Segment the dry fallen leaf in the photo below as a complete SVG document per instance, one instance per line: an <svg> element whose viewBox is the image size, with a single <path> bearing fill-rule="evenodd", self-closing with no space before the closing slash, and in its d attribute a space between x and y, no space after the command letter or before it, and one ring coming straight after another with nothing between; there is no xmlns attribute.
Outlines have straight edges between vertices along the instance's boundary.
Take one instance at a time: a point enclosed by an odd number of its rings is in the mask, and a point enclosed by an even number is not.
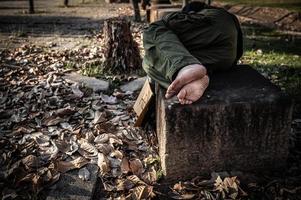
<svg viewBox="0 0 301 200"><path fill-rule="evenodd" d="M105 143L109 141L109 134L103 133L105 134L98 135L94 140L95 143Z"/></svg>
<svg viewBox="0 0 301 200"><path fill-rule="evenodd" d="M117 191L129 190L133 188L135 185L133 182L127 179L123 180L124 179L117 179L117 185L116 187Z"/></svg>
<svg viewBox="0 0 301 200"><path fill-rule="evenodd" d="M121 167L120 165L122 173L127 174L130 170L129 162L127 158L125 157L124 156L121 163Z"/></svg>
<svg viewBox="0 0 301 200"><path fill-rule="evenodd" d="M88 163L90 163L86 159L82 157L79 157L75 159L70 161L60 161L58 162L56 167L58 171L64 173L68 171L73 169L77 169L82 167L86 165Z"/></svg>
<svg viewBox="0 0 301 200"><path fill-rule="evenodd" d="M141 180L138 176L134 175L129 175L131 176L127 176L126 179L130 181L136 185L148 185L146 183Z"/></svg>
<svg viewBox="0 0 301 200"><path fill-rule="evenodd" d="M95 124L101 123L106 121L106 113L104 112L96 111L94 115L94 119L93 119L92 123Z"/></svg>
<svg viewBox="0 0 301 200"><path fill-rule="evenodd" d="M99 152L105 154L103 155L107 155L114 150L114 147L110 144L96 144L95 146L98 150Z"/></svg>
<svg viewBox="0 0 301 200"><path fill-rule="evenodd" d="M51 126L58 125L60 123L65 121L65 119L58 116L53 116L55 115L51 116L47 118L46 117L43 121L43 124L46 126Z"/></svg>
<svg viewBox="0 0 301 200"><path fill-rule="evenodd" d="M115 158L122 159L123 157L123 153L122 152L118 150L115 150L111 152L110 155L110 156Z"/></svg>
<svg viewBox="0 0 301 200"><path fill-rule="evenodd" d="M197 195L193 194L181 194L174 192L170 195L170 198L175 199L184 200L195 199L195 196ZM204 199L209 199L207 198L206 198Z"/></svg>
<svg viewBox="0 0 301 200"><path fill-rule="evenodd" d="M76 111L74 107L73 109L70 105L64 108L56 109L58 110L54 111L53 115L60 116L58 117L63 117L71 115L75 113Z"/></svg>
<svg viewBox="0 0 301 200"><path fill-rule="evenodd" d="M222 194L223 198L228 197L232 199L236 199L237 195L238 197L239 189L239 182L237 178L238 177L228 177L224 178L224 180L221 179L220 176L218 176L215 182L214 187L215 185L215 190L220 192Z"/></svg>
<svg viewBox="0 0 301 200"><path fill-rule="evenodd" d="M138 186L133 189L132 190L132 196L131 194L132 199L138 200L151 198L155 196L155 194L153 192L153 188L152 186L148 186L140 185L142 186Z"/></svg>
<svg viewBox="0 0 301 200"><path fill-rule="evenodd" d="M39 158L34 155L28 155L28 156L22 159L22 162L24 166L28 169L33 168L38 168L41 164L40 160L39 159Z"/></svg>
<svg viewBox="0 0 301 200"><path fill-rule="evenodd" d="M152 167L142 175L142 179L147 183L151 185L155 183L157 180L157 173L154 167Z"/></svg>
<svg viewBox="0 0 301 200"><path fill-rule="evenodd" d="M55 143L59 151L63 153L67 153L70 149L70 148L69 144L65 141L61 140L56 140Z"/></svg>
<svg viewBox="0 0 301 200"><path fill-rule="evenodd" d="M111 183L107 182L103 182L104 190L110 192L114 190L115 190L115 186Z"/></svg>
<svg viewBox="0 0 301 200"><path fill-rule="evenodd" d="M139 176L139 178L142 174L144 170L142 163L138 158L134 159L129 160L130 168L131 172L135 175Z"/></svg>
<svg viewBox="0 0 301 200"><path fill-rule="evenodd" d="M79 145L80 149L78 150L80 154L84 156L86 158L93 159L91 158L97 157L98 151L96 147L92 144L90 143L85 139L80 139L79 141Z"/></svg>
<svg viewBox="0 0 301 200"><path fill-rule="evenodd" d="M109 162L105 155L102 153L98 153L98 158L97 165L99 166L100 170L100 174L102 175L106 174L109 170Z"/></svg>

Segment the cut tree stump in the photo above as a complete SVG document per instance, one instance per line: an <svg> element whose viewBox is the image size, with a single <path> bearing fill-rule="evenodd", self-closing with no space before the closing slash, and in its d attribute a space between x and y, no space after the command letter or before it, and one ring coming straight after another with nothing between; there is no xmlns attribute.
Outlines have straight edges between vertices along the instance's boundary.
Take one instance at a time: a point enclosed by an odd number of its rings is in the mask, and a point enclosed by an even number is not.
<svg viewBox="0 0 301 200"><path fill-rule="evenodd" d="M159 145L159 151L163 172L167 181L174 181L178 179L185 180L196 176L209 174L214 171L235 171L262 172L281 169L285 166L288 153L288 142L291 124L292 112L292 100L278 88L262 76L255 70L247 66L238 66L231 71L212 75L210 79L210 85L202 98L198 101L190 105L180 105L176 97L168 100L164 98L165 90L156 88L157 97L156 102L157 130Z"/></svg>
<svg viewBox="0 0 301 200"><path fill-rule="evenodd" d="M107 73L114 74L118 74L129 73L138 69L141 69L141 65L142 61L140 55L138 45L133 39L131 32L130 26L130 22L125 18L112 18L105 21L103 29L104 39L103 43L104 47L104 56L105 60L102 69Z"/></svg>

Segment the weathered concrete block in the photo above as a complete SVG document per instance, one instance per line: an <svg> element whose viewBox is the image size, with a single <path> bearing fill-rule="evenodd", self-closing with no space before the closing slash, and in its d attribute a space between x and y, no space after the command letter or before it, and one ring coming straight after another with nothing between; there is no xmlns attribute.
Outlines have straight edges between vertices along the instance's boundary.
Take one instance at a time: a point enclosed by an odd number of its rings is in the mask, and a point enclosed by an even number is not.
<svg viewBox="0 0 301 200"><path fill-rule="evenodd" d="M161 19L166 15L170 13L180 11L181 9L181 5L162 4L156 4L158 5L153 5L150 9L150 13L149 22L151 23Z"/></svg>
<svg viewBox="0 0 301 200"><path fill-rule="evenodd" d="M292 111L292 103L289 97L282 93L279 88L274 85L262 76L255 70L247 66L239 66L231 71L213 75L210 79L210 85L202 98L198 101L190 105L180 105L175 97L169 100L164 99L165 90L161 89L157 89L157 113L157 131L159 143L159 151L163 170L167 181L192 178L197 175L206 174L215 171L223 171L232 170L255 172L269 170L280 169L285 166L288 153L288 138L290 130Z"/></svg>
<svg viewBox="0 0 301 200"><path fill-rule="evenodd" d="M91 200L96 186L98 173L98 165L88 164L87 167L90 173L90 179L86 181L80 179L78 175L78 169L62 174L59 180L52 188L49 192L47 197L46 200L70 200L68 199L77 200Z"/></svg>

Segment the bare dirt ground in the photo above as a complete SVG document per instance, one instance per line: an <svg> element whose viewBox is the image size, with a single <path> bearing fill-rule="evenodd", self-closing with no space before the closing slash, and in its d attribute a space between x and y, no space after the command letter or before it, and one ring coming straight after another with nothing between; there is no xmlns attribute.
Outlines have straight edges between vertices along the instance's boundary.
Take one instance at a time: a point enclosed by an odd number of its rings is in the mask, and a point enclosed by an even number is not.
<svg viewBox="0 0 301 200"><path fill-rule="evenodd" d="M87 1L78 0L70 1L70 7L63 7L63 0L53 0L55 1L39 0L35 0L35 8L36 14L28 14L28 1L24 0L20 1L12 0L0 0L0 49L20 47L22 44L27 43L48 47L55 49L71 49L97 45L97 41L95 37L101 31L103 22L107 18L120 16L121 15L132 16L133 12L130 4L108 4L101 0L85 0ZM221 6L236 14L240 17L240 21L244 24L259 24L274 28L279 28L285 31L294 31L293 34L301 34L301 29L300 14L294 12L290 12L284 9L272 8L264 8L239 5L234 5L223 4L215 1L214 5Z"/></svg>
<svg viewBox="0 0 301 200"><path fill-rule="evenodd" d="M39 45L52 47L58 49L72 49L87 46L96 45L97 41L92 36L97 34L101 31L102 25L104 20L111 17L116 17L122 15L132 15L130 4L108 4L103 1L86 1L83 4L81 0L70 1L70 7L63 7L63 0L56 0L52 1L42 0L35 1L35 8L36 14L28 14L28 1L11 1L1 1L0 10L0 49L18 47L25 43L29 43Z"/></svg>

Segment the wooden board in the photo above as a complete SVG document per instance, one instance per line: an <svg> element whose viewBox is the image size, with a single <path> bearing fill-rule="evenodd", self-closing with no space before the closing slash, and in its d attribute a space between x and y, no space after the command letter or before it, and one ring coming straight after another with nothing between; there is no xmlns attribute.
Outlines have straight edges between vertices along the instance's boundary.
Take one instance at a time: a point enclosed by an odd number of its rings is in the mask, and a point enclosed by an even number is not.
<svg viewBox="0 0 301 200"><path fill-rule="evenodd" d="M148 110L149 104L152 99L154 95L152 91L148 80L146 80L142 89L135 103L133 108L138 117L135 123L135 126L141 126L142 123L146 113Z"/></svg>

